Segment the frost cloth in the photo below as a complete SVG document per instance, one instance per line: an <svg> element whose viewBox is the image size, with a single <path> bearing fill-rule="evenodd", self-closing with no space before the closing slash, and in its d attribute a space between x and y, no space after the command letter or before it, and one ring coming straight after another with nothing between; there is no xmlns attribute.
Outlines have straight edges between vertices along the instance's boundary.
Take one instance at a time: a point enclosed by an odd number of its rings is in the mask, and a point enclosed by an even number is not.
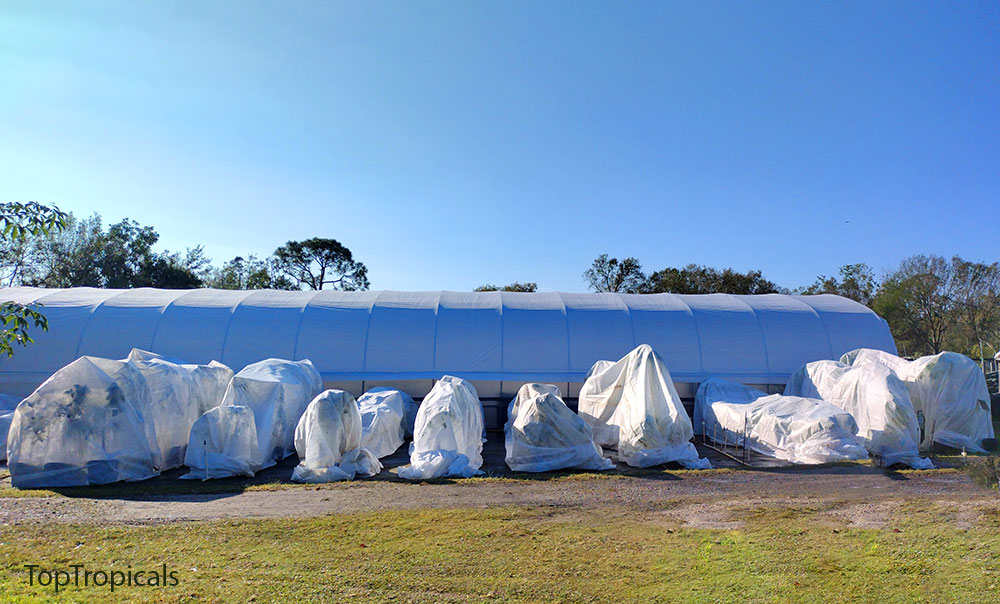
<svg viewBox="0 0 1000 604"><path fill-rule="evenodd" d="M651 347L643 344L617 362L599 361L593 366L581 390L579 401L579 415L592 427L597 444L616 449L619 459L631 466L648 467L676 461L687 468L703 469L711 467L709 460L700 458L691 440L693 436L692 424L674 387L672 379L664 363Z"/></svg>

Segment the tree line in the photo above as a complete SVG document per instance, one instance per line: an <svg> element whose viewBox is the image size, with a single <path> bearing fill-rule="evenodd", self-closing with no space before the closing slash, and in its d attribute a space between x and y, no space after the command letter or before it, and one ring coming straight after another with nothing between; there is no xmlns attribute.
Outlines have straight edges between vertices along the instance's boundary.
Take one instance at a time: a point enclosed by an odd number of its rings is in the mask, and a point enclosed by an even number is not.
<svg viewBox="0 0 1000 604"><path fill-rule="evenodd" d="M835 294L849 298L869 307L887 320L901 354L908 356L939 353L944 350L963 352L974 358L992 358L1000 344L1000 264L969 261L956 256L949 259L934 255L912 255L877 278L873 269L865 263L850 264L841 267L835 276L820 275L811 285L791 289L779 286L764 277L761 270L740 272L731 268L719 269L693 264L680 268L667 268L647 274L643 270L640 261L633 257L617 259L602 253L582 275L592 290L600 292L705 294L712 293L748 294Z"/></svg>
<svg viewBox="0 0 1000 604"><path fill-rule="evenodd" d="M106 227L98 213L82 220L51 205L0 202L0 283L5 286L129 288L148 287L175 289L210 287L222 289L312 289L367 290L370 285L365 264L355 259L351 251L335 239L319 238L288 242L266 257L238 256L216 267L200 245L180 252L153 251L160 237L154 228L126 219ZM681 268L669 267L646 273L637 257L618 259L602 253L582 275L592 291L626 293L837 294L865 304L887 320L901 353L910 356L956 350L976 358L994 356L1000 343L1000 265L932 255L913 255L880 276L866 263L844 265L835 276L820 275L811 285L788 289L766 278L760 270L741 271L690 264ZM0 353L12 353L11 344L27 343L29 326L45 328L44 315L8 302L0 307L0 320L5 324L0 336ZM535 292L539 284L528 281L504 285L484 284L474 291Z"/></svg>
<svg viewBox="0 0 1000 604"><path fill-rule="evenodd" d="M259 258L252 254L236 257L216 267L206 255L201 245L181 252L153 251L160 236L153 227L140 225L129 218L105 227L99 214L79 220L71 214L64 214L63 222L58 228L23 237L5 237L0 244L0 277L4 286L22 285L59 288L88 286L102 288L128 288L149 287L175 289L210 287L222 289L318 289L365 290L370 285L365 264L354 259L350 250L334 239L313 238L302 241L290 241L276 249L269 257Z"/></svg>

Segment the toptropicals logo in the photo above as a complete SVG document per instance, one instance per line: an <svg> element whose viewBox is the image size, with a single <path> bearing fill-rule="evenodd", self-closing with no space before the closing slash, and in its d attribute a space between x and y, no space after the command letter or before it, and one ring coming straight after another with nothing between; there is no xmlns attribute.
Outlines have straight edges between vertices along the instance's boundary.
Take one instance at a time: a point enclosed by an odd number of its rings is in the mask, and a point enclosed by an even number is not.
<svg viewBox="0 0 1000 604"><path fill-rule="evenodd" d="M156 570L132 570L131 565L125 570L89 570L82 564L74 564L62 569L43 569L38 565L26 564L25 568L29 571L29 586L39 585L45 587L52 587L57 594L62 589L96 586L101 587L108 586L113 593L116 588L129 587L173 587L179 584L176 570L168 570L166 563Z"/></svg>

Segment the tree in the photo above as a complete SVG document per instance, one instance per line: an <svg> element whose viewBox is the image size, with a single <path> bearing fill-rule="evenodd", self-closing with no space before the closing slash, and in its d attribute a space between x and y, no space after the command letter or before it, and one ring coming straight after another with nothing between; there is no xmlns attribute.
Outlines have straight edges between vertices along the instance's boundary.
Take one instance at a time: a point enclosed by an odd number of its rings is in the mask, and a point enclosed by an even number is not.
<svg viewBox="0 0 1000 604"><path fill-rule="evenodd" d="M158 253L152 250L159 237L154 228L126 219L104 230L100 216L96 214L80 221L68 215L66 230L38 240L30 254L30 260L20 272L20 283L50 287L73 287L86 286L108 288L156 287L171 289L197 288L203 285L203 277L211 270L210 263L200 246L188 249L184 254L168 252Z"/></svg>
<svg viewBox="0 0 1000 604"><path fill-rule="evenodd" d="M536 292L538 288L537 283L533 282L513 282L504 286L498 286L491 284L480 285L472 291L479 292L504 291L511 292Z"/></svg>
<svg viewBox="0 0 1000 604"><path fill-rule="evenodd" d="M826 293L840 295L856 301L870 307L878 289L878 284L875 279L873 271L870 266L864 263L843 265L839 270L840 278L822 276L818 277L815 283L801 291L806 294L821 294Z"/></svg>
<svg viewBox="0 0 1000 604"><path fill-rule="evenodd" d="M957 256L952 258L954 307L957 317L959 342L955 349L964 350L967 354L978 356L981 361L985 354L983 347L1000 336L1000 264L996 263L989 264L966 261Z"/></svg>
<svg viewBox="0 0 1000 604"><path fill-rule="evenodd" d="M321 290L326 285L330 285L332 289L348 291L367 290L370 284L367 275L367 269L363 263L354 260L351 251L334 239L312 238L304 241L290 241L277 249L274 253L274 267L279 274L297 283L300 288L304 286L314 290Z"/></svg>
<svg viewBox="0 0 1000 604"><path fill-rule="evenodd" d="M905 353L915 354L925 352L936 354L942 351L946 337L953 326L955 317L953 265L940 256L915 255L903 260L899 268L887 275L873 304L875 311L888 321L899 347Z"/></svg>
<svg viewBox="0 0 1000 604"><path fill-rule="evenodd" d="M57 288L80 286L102 287L102 280L98 260L103 230L100 216L96 214L88 218L79 220L71 214L67 217L66 228L56 234L50 234L39 241L35 247L32 265L25 271L21 282L28 285Z"/></svg>
<svg viewBox="0 0 1000 604"><path fill-rule="evenodd" d="M2 234L0 238L5 244L9 243L15 246L22 246L32 239L62 230L65 226L68 215L55 206L48 206L34 202L9 202L0 204L0 227ZM26 346L33 341L29 334L29 330L32 326L47 332L48 326L47 320L43 314L34 308L12 302L0 303L0 319L3 325L0 335L0 353L5 353L9 357L14 355L14 345Z"/></svg>
<svg viewBox="0 0 1000 604"><path fill-rule="evenodd" d="M680 269L669 267L655 272L650 276L647 291L653 293L701 294L716 293L743 294L764 294L779 292L776 284L764 278L759 270L742 273L730 268L721 270L695 264L690 264Z"/></svg>
<svg viewBox="0 0 1000 604"><path fill-rule="evenodd" d="M632 293L641 293L647 288L647 278L643 271L640 263L635 257L629 257L622 260L611 258L606 254L602 254L594 260L592 265L583 275L593 290L599 292Z"/></svg>
<svg viewBox="0 0 1000 604"><path fill-rule="evenodd" d="M281 289L285 290L296 289L295 285L287 278L274 275L274 270L271 261L259 259L251 253L246 259L238 256L226 263L206 280L208 286L220 289Z"/></svg>

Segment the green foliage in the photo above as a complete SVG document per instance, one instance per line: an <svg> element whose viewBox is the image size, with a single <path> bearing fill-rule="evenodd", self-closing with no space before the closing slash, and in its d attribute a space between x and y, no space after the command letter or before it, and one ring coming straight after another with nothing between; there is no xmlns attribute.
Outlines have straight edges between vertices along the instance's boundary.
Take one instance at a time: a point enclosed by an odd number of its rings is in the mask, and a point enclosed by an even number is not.
<svg viewBox="0 0 1000 604"><path fill-rule="evenodd" d="M640 263L635 257L629 257L622 260L610 257L606 254L601 254L583 275L593 290L599 292L630 293L640 293L646 290L647 284L647 278L643 271Z"/></svg>
<svg viewBox="0 0 1000 604"><path fill-rule="evenodd" d="M346 290L368 289L369 285L366 266L354 260L350 251L335 240L315 238L300 242L290 242L277 250L271 258L236 257L217 269L206 256L202 246L191 247L182 253L153 250L160 237L154 228L126 219L105 228L98 213L82 220L54 209L33 220L28 211L43 207L36 204L0 204L0 225L7 225L13 238L0 240L0 278L5 286L24 285L58 288L78 287L117 288L124 289L142 287L185 289L207 286L225 289L290 289L331 287Z"/></svg>
<svg viewBox="0 0 1000 604"><path fill-rule="evenodd" d="M0 203L0 227L3 239L10 241L23 241L32 236L39 236L62 230L65 226L69 215L61 210L56 206L47 206L33 201L24 203L18 202L10 202Z"/></svg>
<svg viewBox="0 0 1000 604"><path fill-rule="evenodd" d="M257 258L254 254L250 254L245 258L238 256L226 263L219 269L213 273L206 283L210 287L221 289L247 290L256 289L274 289L289 290L298 288L289 279L275 275L272 261Z"/></svg>
<svg viewBox="0 0 1000 604"><path fill-rule="evenodd" d="M701 294L718 293L741 294L764 294L779 292L776 284L764 278L759 270L743 273L730 268L720 270L710 267L694 264L690 264L680 269L669 267L653 273L650 277L645 292L652 293Z"/></svg>
<svg viewBox="0 0 1000 604"><path fill-rule="evenodd" d="M862 263L843 265L839 270L840 277L819 276L815 283L800 292L806 294L834 294L849 298L867 306L871 307L879 285L875 279L874 272L869 265Z"/></svg>
<svg viewBox="0 0 1000 604"><path fill-rule="evenodd" d="M290 241L277 249L274 253L273 267L278 274L294 282L299 286L314 290L320 290L329 285L331 289L348 291L367 290L370 285L367 275L367 269L363 263L354 260L351 251L336 240L321 238L313 238L303 241Z"/></svg>
<svg viewBox="0 0 1000 604"><path fill-rule="evenodd" d="M204 278L210 270L210 263L200 246L188 249L185 254L153 251L159 236L153 227L140 225L128 218L104 230L100 216L96 215L79 221L70 215L65 232L39 239L30 255L29 267L22 271L21 280L25 284L49 287L73 287L86 286L108 288L156 287L170 289L196 288L202 286Z"/></svg>
<svg viewBox="0 0 1000 604"><path fill-rule="evenodd" d="M63 231L69 216L54 206L48 206L32 201L27 203L14 202L0 203L0 256L5 262L13 260L13 268L9 269L11 282L23 274L26 268L33 239ZM29 334L29 328L49 329L46 318L37 308L10 302L5 302L0 305L0 321L2 325L0 332L0 354L14 355L14 345L25 346L33 341Z"/></svg>
<svg viewBox="0 0 1000 604"><path fill-rule="evenodd" d="M48 327L47 319L36 309L11 302L5 302L0 305L0 319L3 325L0 335L0 354L5 354L10 358L14 353L14 345L25 346L33 341L28 332L29 327L33 326L46 331Z"/></svg>
<svg viewBox="0 0 1000 604"><path fill-rule="evenodd" d="M696 528L683 522L701 500L659 507L620 506L562 510L544 506L471 509L384 510L310 518L252 519L154 524L149 526L42 523L0 527L5 554L0 589L2 601L155 602L314 602L329 601L400 602L796 602L804 604L852 603L987 602L997 599L997 515L986 505L979 521L966 529L955 526L955 504L922 500L891 503L886 526L861 529L817 506L756 504L753 510L724 509L745 521L733 528ZM51 586L29 585L25 563L53 569L81 563L89 569L157 568L163 563L178 571L179 586L165 589L89 587L69 588L55 595Z"/></svg>
<svg viewBox="0 0 1000 604"><path fill-rule="evenodd" d="M602 254L583 275L592 289L599 292L705 294L711 293L752 294L776 293L780 290L777 285L764 277L760 270L741 272L729 268L721 269L693 264L680 268L667 267L648 276L643 273L640 262L632 257L621 260Z"/></svg>
<svg viewBox="0 0 1000 604"><path fill-rule="evenodd" d="M997 487L1000 476L1000 458L994 456L978 457L964 466L964 469L976 484L984 487L993 488Z"/></svg>
<svg viewBox="0 0 1000 604"><path fill-rule="evenodd" d="M505 291L508 292L536 292L538 288L537 283L533 282L513 282L504 286L499 286L491 284L480 285L472 291L479 292Z"/></svg>
<svg viewBox="0 0 1000 604"><path fill-rule="evenodd" d="M978 352L980 341L985 345L1000 339L1000 265L970 262L956 256L949 260L939 256L914 255L903 260L898 268L887 274L872 304L873 308L889 322L899 349L910 355L935 354L947 348L967 353Z"/></svg>

